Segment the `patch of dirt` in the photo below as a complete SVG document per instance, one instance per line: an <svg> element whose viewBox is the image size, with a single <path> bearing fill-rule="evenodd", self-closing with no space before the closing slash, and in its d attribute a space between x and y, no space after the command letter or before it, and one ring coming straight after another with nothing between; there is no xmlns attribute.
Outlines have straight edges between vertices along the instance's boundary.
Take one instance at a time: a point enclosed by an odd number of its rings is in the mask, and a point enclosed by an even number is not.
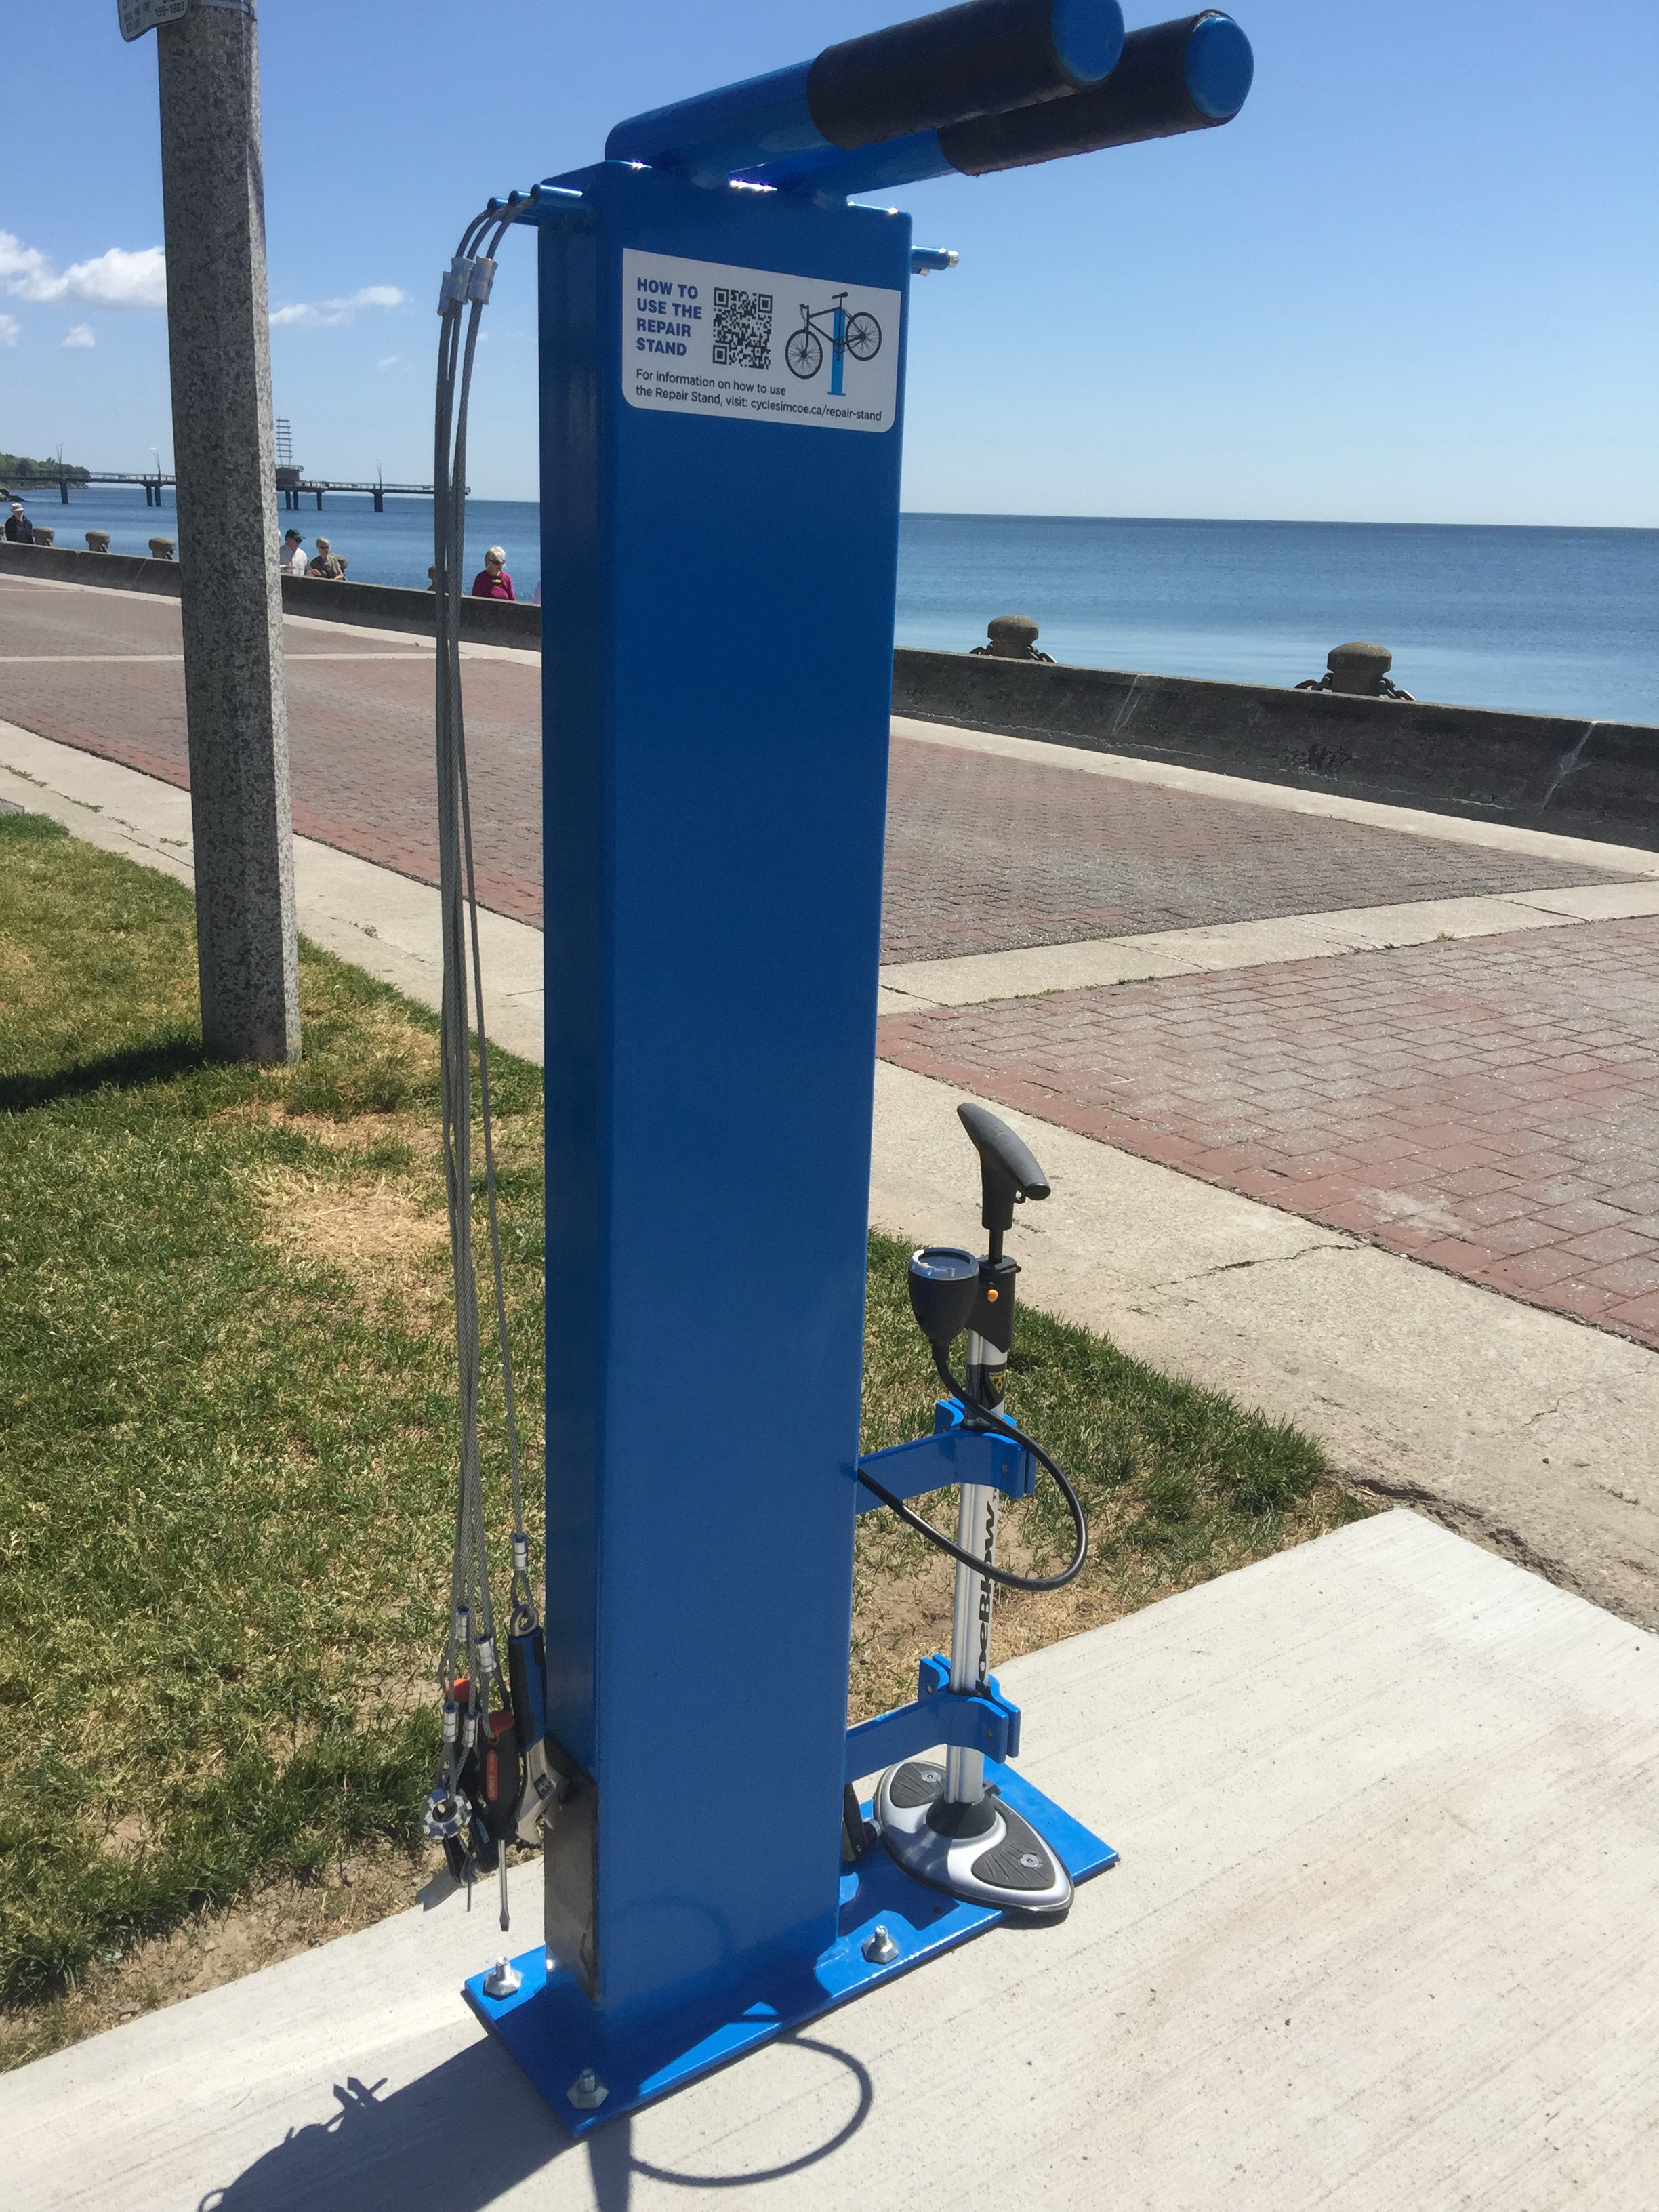
<svg viewBox="0 0 1659 2212"><path fill-rule="evenodd" d="M430 1258L448 1241L446 1217L423 1209L408 1192L382 1176L371 1182L343 1183L296 1170L266 1169L253 1176L253 1187L264 1213L266 1239L295 1258L340 1264L353 1277L381 1287L411 1289L428 1281Z"/></svg>
<svg viewBox="0 0 1659 2212"><path fill-rule="evenodd" d="M143 1813L130 1810L106 1830L101 1842L101 1849L106 1855L118 1857L131 1854L143 1847L148 1833L148 1824Z"/></svg>
<svg viewBox="0 0 1659 2212"><path fill-rule="evenodd" d="M919 1662L949 1647L955 1567L942 1558L910 1574L871 1577L854 1605L848 1722L856 1723L915 1697ZM1110 1589L1081 1580L1060 1591L1035 1595L997 1591L994 1605L991 1635L991 1670L1015 1657L1117 1618L1127 1609ZM1024 1565L1012 1546L999 1547L999 1560L1019 1572Z"/></svg>
<svg viewBox="0 0 1659 2212"><path fill-rule="evenodd" d="M442 1141L434 1115L404 1110L367 1112L344 1116L289 1109L279 1091L260 1097L250 1097L221 1109L216 1118L226 1123L281 1128L301 1133L331 1153L349 1154L386 1146L388 1142L404 1144L417 1159L437 1159Z"/></svg>
<svg viewBox="0 0 1659 2212"><path fill-rule="evenodd" d="M1353 1516L1353 1499L1337 1482L1326 1480L1277 1525L1277 1540L1250 1546L1242 1540L1212 1544L1201 1563L1171 1564L1153 1552L1106 1571L1093 1563L1062 1590L1041 1594L995 1592L991 1631L991 1668L1117 1619L1264 1555L1311 1540ZM863 1566L855 1581L848 1721L855 1723L915 1697L919 1661L949 1647L955 1568L938 1555L912 1565ZM1031 1553L1020 1540L1017 1510L999 1531L998 1561L1017 1572L1031 1571Z"/></svg>

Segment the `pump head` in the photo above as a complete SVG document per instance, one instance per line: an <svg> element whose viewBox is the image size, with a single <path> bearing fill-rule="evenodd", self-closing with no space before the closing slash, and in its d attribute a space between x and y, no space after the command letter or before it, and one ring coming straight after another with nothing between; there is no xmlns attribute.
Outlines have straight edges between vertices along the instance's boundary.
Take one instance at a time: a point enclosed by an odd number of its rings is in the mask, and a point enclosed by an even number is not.
<svg viewBox="0 0 1659 2212"><path fill-rule="evenodd" d="M979 1295L980 1262L973 1255L962 1248L926 1247L913 1253L908 1272L909 1295L915 1319L929 1342L939 1347L947 1347L968 1324Z"/></svg>
<svg viewBox="0 0 1659 2212"><path fill-rule="evenodd" d="M996 1240L1012 1225L1014 1204L1028 1200L1042 1201L1051 1194L1048 1178L1023 1140L995 1115L979 1105L966 1102L957 1107L958 1116L981 1157L983 1225Z"/></svg>

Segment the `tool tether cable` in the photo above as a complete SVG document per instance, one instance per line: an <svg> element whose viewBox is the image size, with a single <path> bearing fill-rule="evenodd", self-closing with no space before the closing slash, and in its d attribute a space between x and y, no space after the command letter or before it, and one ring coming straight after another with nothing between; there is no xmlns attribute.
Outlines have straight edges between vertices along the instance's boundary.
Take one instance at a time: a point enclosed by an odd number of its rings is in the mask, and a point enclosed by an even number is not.
<svg viewBox="0 0 1659 2212"><path fill-rule="evenodd" d="M459 617L463 586L467 410L480 316L489 299L500 241L527 201L514 192L505 204L495 200L467 225L440 293L441 330L434 405L434 587L436 760L443 978L441 1006L441 1080L442 1146L456 1307L460 1441L450 1607L441 1674L446 1788L434 1832L456 1833L471 1812L460 1790L461 1771L489 1709L491 1680L501 1705L509 1702L496 1642L482 1488L478 1425L482 1345L472 1237L471 1035L476 1025L488 1231L501 1364L513 1516L509 1634L532 1633L538 1624L531 1582L500 1230L488 1048L483 1013L476 865L465 752L459 659ZM501 1848L502 1928L507 1927L505 1845ZM455 1693L465 1680L465 1711Z"/></svg>

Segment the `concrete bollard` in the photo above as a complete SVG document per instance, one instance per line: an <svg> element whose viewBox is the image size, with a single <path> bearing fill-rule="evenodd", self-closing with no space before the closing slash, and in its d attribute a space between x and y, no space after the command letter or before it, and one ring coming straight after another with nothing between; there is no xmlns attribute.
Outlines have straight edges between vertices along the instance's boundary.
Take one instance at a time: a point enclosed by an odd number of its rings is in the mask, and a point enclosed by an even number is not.
<svg viewBox="0 0 1659 2212"><path fill-rule="evenodd" d="M36 544L49 548L55 544L55 526L48 526L36 524L33 530L33 541Z"/></svg>
<svg viewBox="0 0 1659 2212"><path fill-rule="evenodd" d="M1319 690L1338 694L1410 701L1413 696L1391 683L1388 674L1393 662L1390 650L1375 643L1354 641L1332 649L1328 655L1327 673L1321 679L1306 679L1294 687L1300 690Z"/></svg>
<svg viewBox="0 0 1659 2212"><path fill-rule="evenodd" d="M1040 662L1053 665L1052 657L1037 650L1035 643L1039 633L1039 624L1030 617L1018 615L1008 615L994 618L988 623L988 644L971 649L974 655Z"/></svg>
<svg viewBox="0 0 1659 2212"><path fill-rule="evenodd" d="M1374 643L1354 641L1334 648L1327 657L1331 690L1358 696L1382 696L1383 681L1392 665L1392 652Z"/></svg>
<svg viewBox="0 0 1659 2212"><path fill-rule="evenodd" d="M158 560L172 562L175 558L176 547L175 541L169 538L162 537L153 537L148 541L151 556Z"/></svg>
<svg viewBox="0 0 1659 2212"><path fill-rule="evenodd" d="M88 551L96 554L109 554L111 548L111 532L93 530L85 533L86 544Z"/></svg>

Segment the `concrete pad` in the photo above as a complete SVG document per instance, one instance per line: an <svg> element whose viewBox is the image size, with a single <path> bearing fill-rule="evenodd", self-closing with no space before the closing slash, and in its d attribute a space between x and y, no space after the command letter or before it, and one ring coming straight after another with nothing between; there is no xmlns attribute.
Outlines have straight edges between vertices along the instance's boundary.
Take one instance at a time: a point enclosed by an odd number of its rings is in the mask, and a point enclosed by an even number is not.
<svg viewBox="0 0 1659 2212"><path fill-rule="evenodd" d="M86 841L167 872L193 885L190 795L173 785L0 722L0 793L31 811L47 812ZM309 838L295 837L297 924L302 934L435 1011L442 985L440 897L436 889ZM488 1034L508 1049L540 1061L543 1048L543 940L539 932L487 909L479 912Z"/></svg>
<svg viewBox="0 0 1659 2212"><path fill-rule="evenodd" d="M1322 1441L1342 1474L1373 1492L1419 1504L1437 1518L1632 1620L1659 1627L1659 1354L998 1104L994 1109L1024 1135L1053 1180L1052 1200L1019 1209L1007 1246L1024 1271L1021 1293L1036 1305L1105 1334L1132 1355L1303 1426ZM915 1242L973 1243L978 1235L977 1182L954 1109L965 1091L883 1062L877 1069L872 1222Z"/></svg>
<svg viewBox="0 0 1659 2212"><path fill-rule="evenodd" d="M1654 1987L1644 1936L1659 1901L1659 1643L1408 1514L1395 1512L1249 1568L1002 1670L1026 1713L1024 1770L1123 1851L1058 1930L997 1930L576 2148L461 2006L459 1981L495 1948L492 1911L412 1912L40 2062L0 2081L9 2203L22 2212L394 2212L684 2206L688 2189L744 2188L750 2204L815 2208L884 2203L900 2173L947 2203L1163 2212L1401 2212L1401 2208L1647 2212L1659 2144ZM534 1867L517 1884L521 1925L532 1929Z"/></svg>
<svg viewBox="0 0 1659 2212"><path fill-rule="evenodd" d="M1026 738L895 716L890 725L894 734L915 740L1019 760L1025 763L1093 774L1295 813L1358 823L1416 836L1424 836L1637 875L1659 877L1659 852L1358 799L1129 757L1102 753L1060 741Z"/></svg>

